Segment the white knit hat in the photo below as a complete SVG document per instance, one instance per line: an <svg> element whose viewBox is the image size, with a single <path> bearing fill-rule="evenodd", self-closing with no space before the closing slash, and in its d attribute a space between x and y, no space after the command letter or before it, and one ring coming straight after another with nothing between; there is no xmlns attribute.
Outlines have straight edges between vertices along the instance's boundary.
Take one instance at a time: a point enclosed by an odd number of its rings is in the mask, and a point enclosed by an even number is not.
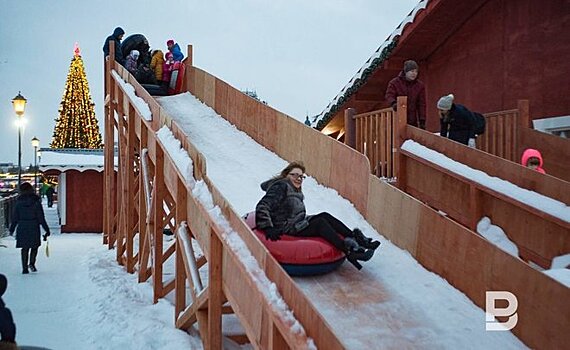
<svg viewBox="0 0 570 350"><path fill-rule="evenodd" d="M454 96L453 94L449 94L440 98L437 104L437 108L441 110L450 110L452 106L454 98Z"/></svg>

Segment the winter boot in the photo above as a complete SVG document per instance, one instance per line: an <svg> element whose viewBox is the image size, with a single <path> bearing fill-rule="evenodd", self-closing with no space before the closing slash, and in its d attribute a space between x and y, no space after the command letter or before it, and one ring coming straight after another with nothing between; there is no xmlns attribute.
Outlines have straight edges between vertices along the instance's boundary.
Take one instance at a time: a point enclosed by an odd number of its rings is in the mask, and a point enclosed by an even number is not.
<svg viewBox="0 0 570 350"><path fill-rule="evenodd" d="M28 268L23 268L23 272L21 273L25 274L29 274L29 272Z"/></svg>
<svg viewBox="0 0 570 350"><path fill-rule="evenodd" d="M360 229L357 228L353 230L354 238L359 245L367 249L371 249L373 250L377 249L380 245L380 241L376 241L371 238L364 236L364 235Z"/></svg>
<svg viewBox="0 0 570 350"><path fill-rule="evenodd" d="M29 269L33 272L37 272L37 270L35 266L36 265L31 264L30 266L29 264Z"/></svg>
<svg viewBox="0 0 570 350"><path fill-rule="evenodd" d="M348 261L354 265L358 270L362 269L362 265L358 261L367 261L371 259L374 253L374 250L370 249L367 250L360 246L358 244L352 237L348 237L344 239L346 257Z"/></svg>

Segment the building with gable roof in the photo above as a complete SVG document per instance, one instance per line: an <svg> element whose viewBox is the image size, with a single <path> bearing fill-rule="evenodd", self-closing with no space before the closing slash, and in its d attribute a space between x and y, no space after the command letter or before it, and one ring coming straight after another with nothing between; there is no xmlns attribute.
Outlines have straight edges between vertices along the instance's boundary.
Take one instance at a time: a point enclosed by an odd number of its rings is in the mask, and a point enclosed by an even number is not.
<svg viewBox="0 0 570 350"><path fill-rule="evenodd" d="M433 131L439 130L436 102L442 95L453 93L458 103L466 105L472 110L484 113L515 108L518 99L529 99L531 119L570 115L570 87L568 58L570 54L570 2L566 0L551 0L544 2L533 0L421 0L418 4L322 112L311 120L313 126L331 136L342 138L344 131L344 110L354 107L359 114L388 107L384 95L389 81L399 74L405 60L412 59L419 63L419 79L426 84L427 104L427 129Z"/></svg>

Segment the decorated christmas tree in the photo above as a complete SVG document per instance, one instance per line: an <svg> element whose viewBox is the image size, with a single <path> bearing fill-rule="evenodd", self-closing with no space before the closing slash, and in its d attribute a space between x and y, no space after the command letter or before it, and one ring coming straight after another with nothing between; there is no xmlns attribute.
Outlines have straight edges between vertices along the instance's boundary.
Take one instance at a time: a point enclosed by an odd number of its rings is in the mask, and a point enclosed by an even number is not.
<svg viewBox="0 0 570 350"><path fill-rule="evenodd" d="M51 144L51 148L80 148L91 149L102 148L102 140L94 110L94 104L92 100L83 62L78 45L75 43L74 53L74 57L72 58L62 99L59 110L59 114L56 123Z"/></svg>

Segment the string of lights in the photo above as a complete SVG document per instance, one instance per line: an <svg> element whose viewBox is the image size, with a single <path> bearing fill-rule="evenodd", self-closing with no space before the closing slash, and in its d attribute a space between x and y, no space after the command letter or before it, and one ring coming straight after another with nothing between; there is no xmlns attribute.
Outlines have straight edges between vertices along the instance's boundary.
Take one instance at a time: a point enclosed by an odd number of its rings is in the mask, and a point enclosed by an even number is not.
<svg viewBox="0 0 570 350"><path fill-rule="evenodd" d="M102 139L94 110L95 103L93 103L79 48L76 46L67 77L65 88L60 106L58 111L59 115L56 119L56 124L54 129L52 141L50 145L51 148L74 148L95 149L102 148Z"/></svg>

